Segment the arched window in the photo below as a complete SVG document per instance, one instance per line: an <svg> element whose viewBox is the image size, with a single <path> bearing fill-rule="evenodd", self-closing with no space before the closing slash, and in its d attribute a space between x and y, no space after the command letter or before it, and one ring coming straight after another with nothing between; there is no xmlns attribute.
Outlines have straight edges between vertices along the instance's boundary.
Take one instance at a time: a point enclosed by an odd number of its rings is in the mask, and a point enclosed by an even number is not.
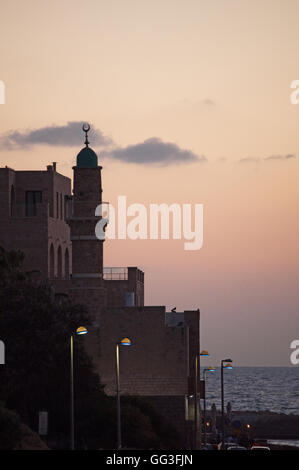
<svg viewBox="0 0 299 470"><path fill-rule="evenodd" d="M65 278L68 279L69 279L69 253L68 248L66 248L65 253Z"/></svg>
<svg viewBox="0 0 299 470"><path fill-rule="evenodd" d="M49 271L50 279L54 279L54 249L53 244L51 244L50 249L49 261L50 269Z"/></svg>
<svg viewBox="0 0 299 470"><path fill-rule="evenodd" d="M57 274L58 278L62 279L62 251L60 246L58 247L57 258Z"/></svg>
<svg viewBox="0 0 299 470"><path fill-rule="evenodd" d="M10 215L13 216L15 215L15 190L13 185L11 186L10 203Z"/></svg>

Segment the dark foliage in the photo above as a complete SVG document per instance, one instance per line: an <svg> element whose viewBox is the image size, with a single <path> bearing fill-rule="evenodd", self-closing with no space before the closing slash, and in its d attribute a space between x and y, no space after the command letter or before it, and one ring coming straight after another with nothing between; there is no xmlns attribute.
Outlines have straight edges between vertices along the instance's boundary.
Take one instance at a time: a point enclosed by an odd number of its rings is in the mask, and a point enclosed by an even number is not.
<svg viewBox="0 0 299 470"><path fill-rule="evenodd" d="M20 420L17 414L5 409L0 406L0 450L9 450L14 448L20 440L22 435L20 423Z"/></svg>
<svg viewBox="0 0 299 470"><path fill-rule="evenodd" d="M23 254L18 251L7 252L0 247L0 336L6 347L6 364L0 368L0 400L5 403L6 408L16 411L20 416L22 421L36 431L38 427L38 411L47 409L49 416L49 443L58 448L67 448L69 444L70 362L70 338L78 326L88 327L90 323L89 316L85 306L72 304L68 299L57 301L50 284L40 281L21 271ZM84 347L85 336L74 335L74 370L76 441L76 448L116 448L116 407L115 398L106 396L99 377L95 372L92 361L86 353ZM144 401L122 397L122 424L125 446L136 448L175 448L177 444L176 433ZM8 440L2 439L2 446L13 445L16 437L10 427Z"/></svg>

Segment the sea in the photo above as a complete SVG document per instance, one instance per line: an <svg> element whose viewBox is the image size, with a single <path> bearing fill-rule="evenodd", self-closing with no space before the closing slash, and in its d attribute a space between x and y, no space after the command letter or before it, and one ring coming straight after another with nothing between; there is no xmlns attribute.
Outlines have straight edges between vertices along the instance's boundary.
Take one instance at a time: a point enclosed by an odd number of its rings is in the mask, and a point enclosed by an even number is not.
<svg viewBox="0 0 299 470"><path fill-rule="evenodd" d="M229 401L233 411L268 411L287 414L299 414L299 366L291 367L235 367L230 370L224 370L224 396L225 406ZM214 372L208 372L206 375L206 405L208 411L214 402L217 409L221 410L221 370L219 366ZM201 377L203 372L203 368L201 368Z"/></svg>

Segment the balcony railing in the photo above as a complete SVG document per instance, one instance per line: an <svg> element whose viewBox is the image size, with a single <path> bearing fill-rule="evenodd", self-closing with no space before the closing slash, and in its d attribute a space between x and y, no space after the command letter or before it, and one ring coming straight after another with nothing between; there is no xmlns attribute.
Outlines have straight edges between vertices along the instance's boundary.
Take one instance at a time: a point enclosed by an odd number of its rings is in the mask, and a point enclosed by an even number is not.
<svg viewBox="0 0 299 470"><path fill-rule="evenodd" d="M126 267L104 267L103 270L103 279L106 280L128 280L128 268Z"/></svg>

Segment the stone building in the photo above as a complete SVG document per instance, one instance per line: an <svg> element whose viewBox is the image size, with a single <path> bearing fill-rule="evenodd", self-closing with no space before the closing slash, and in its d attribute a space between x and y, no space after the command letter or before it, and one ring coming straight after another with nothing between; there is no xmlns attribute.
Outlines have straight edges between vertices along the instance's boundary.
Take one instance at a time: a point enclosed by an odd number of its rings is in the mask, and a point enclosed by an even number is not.
<svg viewBox="0 0 299 470"><path fill-rule="evenodd" d="M56 171L56 164L48 165L45 171L16 171L7 167L0 169L0 244L7 249L20 248L25 254L25 271L39 271L44 278L50 279L57 294L68 294L74 302L87 304L92 318L92 326L86 339L87 347L94 360L107 394L116 394L115 371L115 345L124 337L129 337L132 342L131 348L122 348L120 373L121 393L145 397L174 423L187 440L190 428L187 420L190 390L187 385L194 382L194 373L195 356L199 354L199 311L167 312L164 306L144 306L144 273L136 267L120 268L103 268L103 243L95 235L95 226L101 217L95 215L95 209L102 201L102 167L98 165L98 156L89 146L86 132L85 146L79 153L74 167L73 194L71 190L71 180Z"/></svg>

